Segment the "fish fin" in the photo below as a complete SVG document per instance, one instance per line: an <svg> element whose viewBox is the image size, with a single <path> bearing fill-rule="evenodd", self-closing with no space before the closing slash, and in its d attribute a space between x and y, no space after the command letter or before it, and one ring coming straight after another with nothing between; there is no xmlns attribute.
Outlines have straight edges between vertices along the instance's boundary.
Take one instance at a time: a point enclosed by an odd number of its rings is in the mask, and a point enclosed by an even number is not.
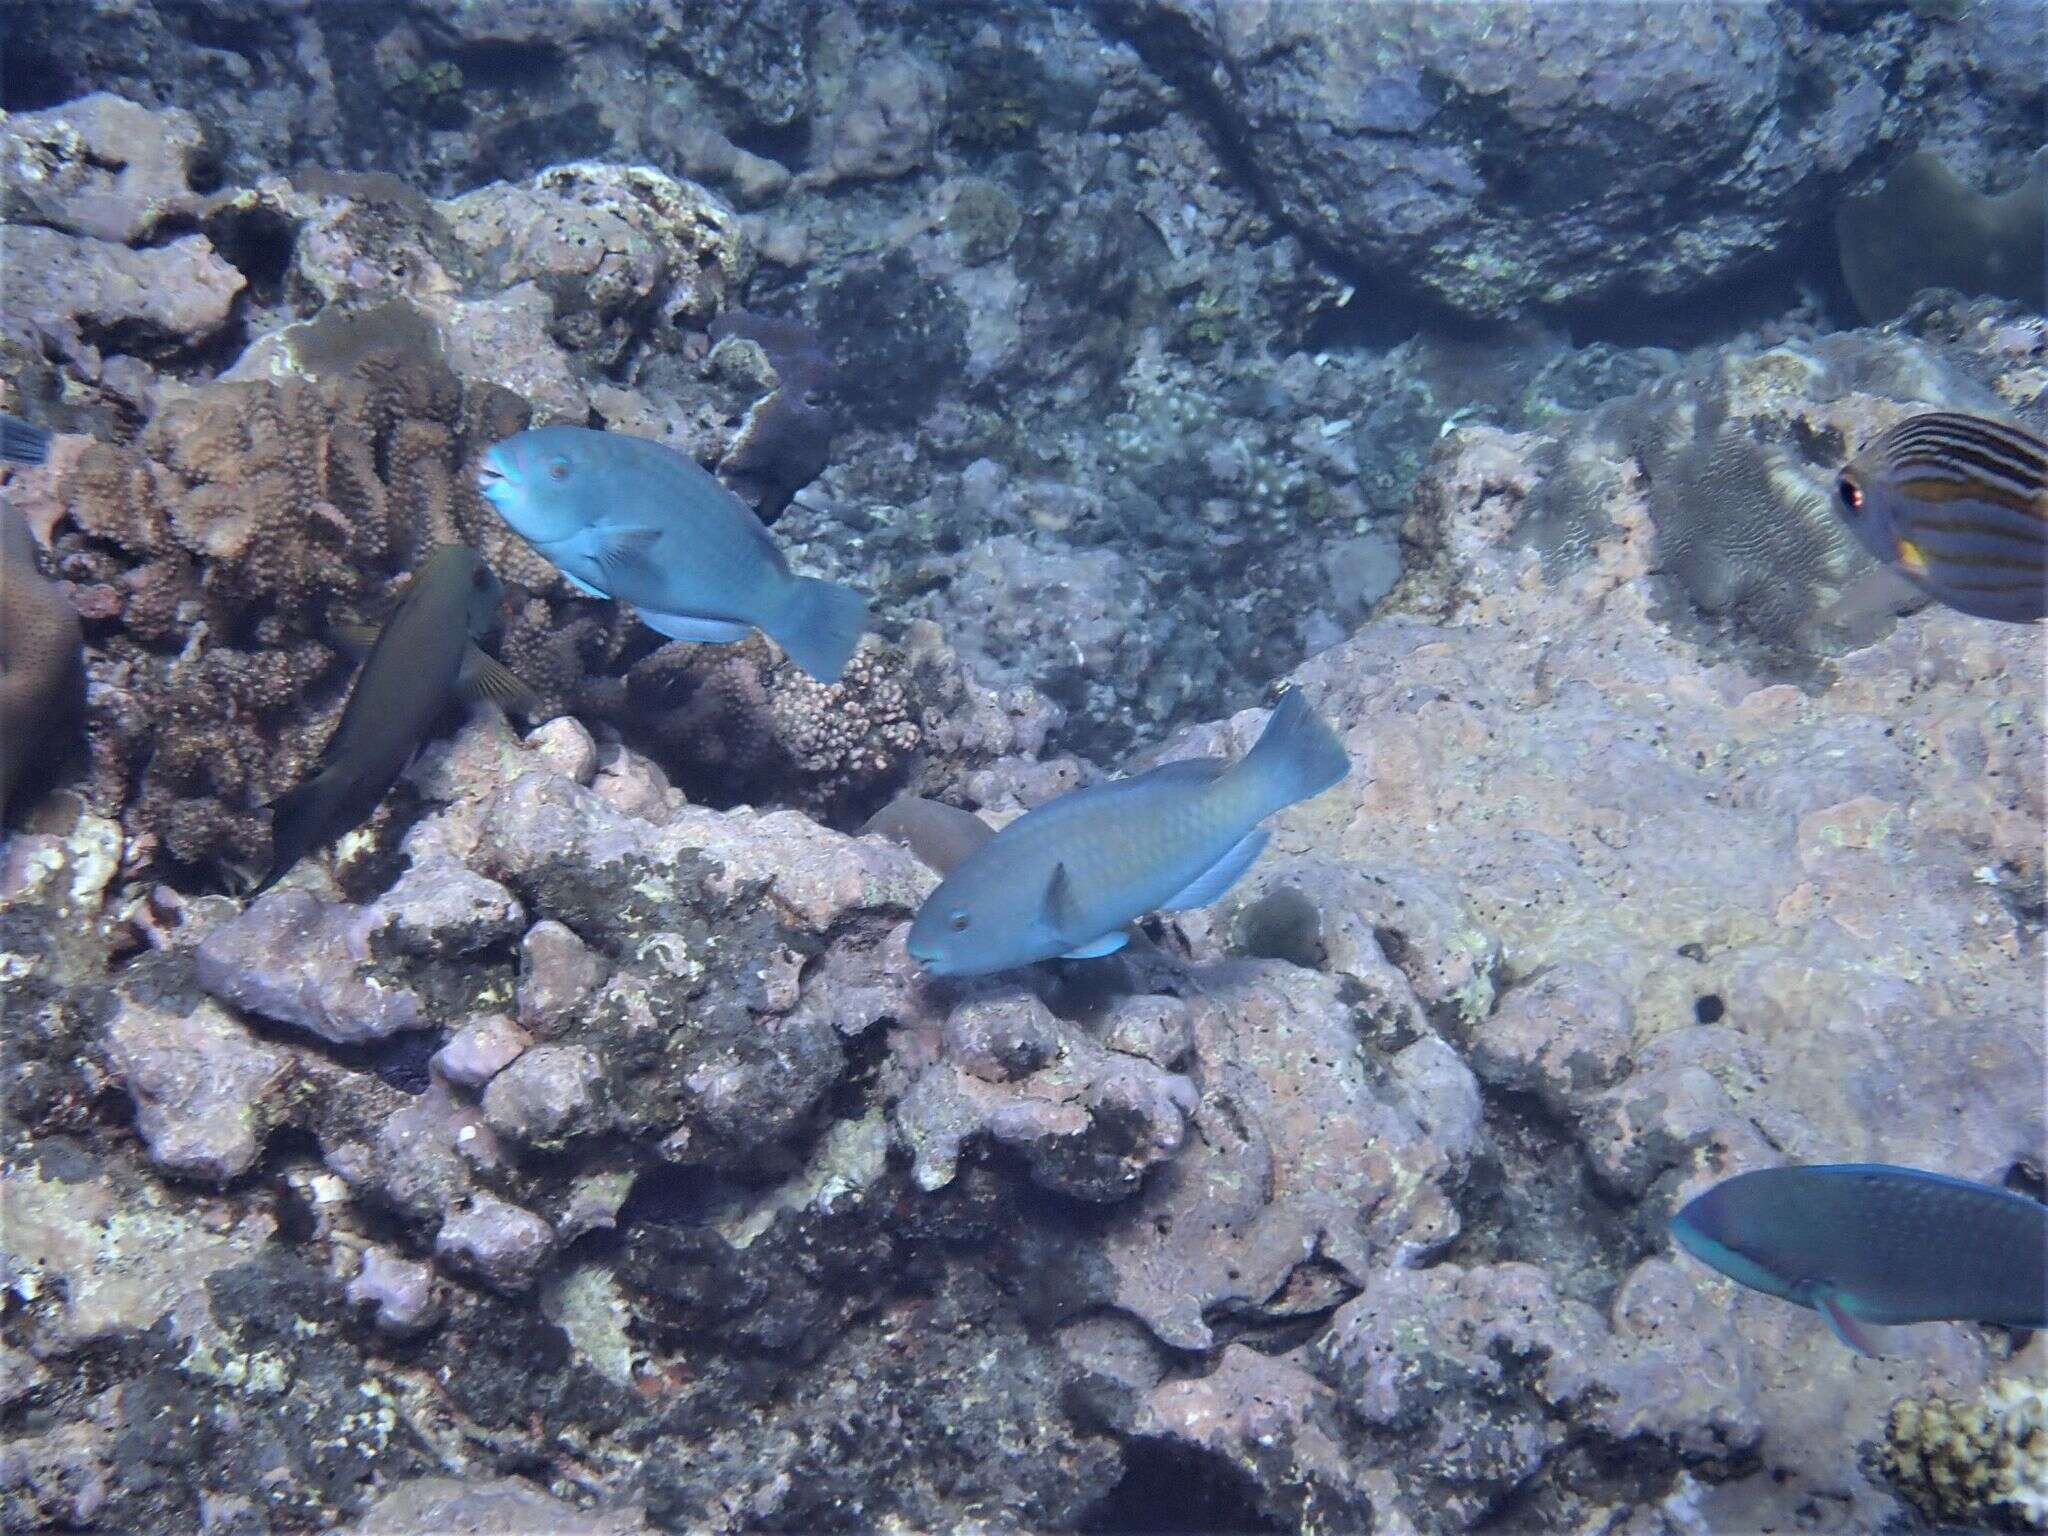
<svg viewBox="0 0 2048 1536"><path fill-rule="evenodd" d="M880 836L908 847L924 864L944 877L995 836L995 830L973 812L922 797L904 795L881 809L862 826L858 836Z"/></svg>
<svg viewBox="0 0 2048 1536"><path fill-rule="evenodd" d="M573 574L558 567L559 572L572 588L586 596L603 600L610 600L610 595Z"/></svg>
<svg viewBox="0 0 2048 1536"><path fill-rule="evenodd" d="M1253 776L1263 787L1261 817L1314 795L1343 780L1349 769L1348 755L1334 732L1315 712L1303 691L1290 687L1275 706L1260 737L1235 770Z"/></svg>
<svg viewBox="0 0 2048 1536"><path fill-rule="evenodd" d="M671 639L697 643L729 643L745 638L752 626L741 622L655 612L643 608L636 610L642 623Z"/></svg>
<svg viewBox="0 0 2048 1536"><path fill-rule="evenodd" d="M1160 904L1160 910L1169 911L1189 910L1206 906L1220 898L1247 870L1266 845L1270 834L1262 829L1255 829L1239 840L1218 860L1187 886Z"/></svg>
<svg viewBox="0 0 2048 1536"><path fill-rule="evenodd" d="M1041 914L1042 920L1049 932L1057 938L1074 932L1078 923L1078 915L1066 864L1062 861L1055 865L1044 892Z"/></svg>
<svg viewBox="0 0 2048 1536"><path fill-rule="evenodd" d="M50 439L49 431L12 415L0 414L0 460L27 465L39 465L45 461Z"/></svg>
<svg viewBox="0 0 2048 1536"><path fill-rule="evenodd" d="M635 562L643 560L659 537L661 529L648 527L616 527L605 529L594 536L591 553L600 571L613 578Z"/></svg>
<svg viewBox="0 0 2048 1536"><path fill-rule="evenodd" d="M374 647L380 631L377 626L366 624L337 624L329 627L328 637L335 648L355 662L364 661Z"/></svg>
<svg viewBox="0 0 2048 1536"><path fill-rule="evenodd" d="M1122 949L1128 943L1129 935L1127 931L1120 929L1089 944L1064 952L1061 958L1078 960L1102 957Z"/></svg>
<svg viewBox="0 0 2048 1536"><path fill-rule="evenodd" d="M852 588L840 583L808 578L794 578L779 611L761 627L803 671L820 682L836 683L870 621L865 599Z"/></svg>
<svg viewBox="0 0 2048 1536"><path fill-rule="evenodd" d="M1838 1294L1830 1288L1819 1291L1814 1298L1814 1307L1820 1312L1839 1341L1857 1353L1873 1359L1882 1355L1860 1321L1854 1318L1843 1305Z"/></svg>
<svg viewBox="0 0 2048 1536"><path fill-rule="evenodd" d="M530 717L538 713L539 701L533 690L503 665L472 643L467 649L455 682L455 693L469 702L489 700L508 710Z"/></svg>
<svg viewBox="0 0 2048 1536"><path fill-rule="evenodd" d="M327 839L324 826L333 800L334 783L326 772L318 772L267 803L273 822L273 863L266 874L244 900L252 903L290 872L304 855Z"/></svg>

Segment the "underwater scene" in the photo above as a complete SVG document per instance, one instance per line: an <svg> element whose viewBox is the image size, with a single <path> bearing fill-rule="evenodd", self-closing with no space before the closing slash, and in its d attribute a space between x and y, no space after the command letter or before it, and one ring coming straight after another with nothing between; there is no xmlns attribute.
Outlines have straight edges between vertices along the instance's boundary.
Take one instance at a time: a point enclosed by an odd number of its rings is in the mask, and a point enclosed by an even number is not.
<svg viewBox="0 0 2048 1536"><path fill-rule="evenodd" d="M622 1536L733 1532L1663 1536L2048 1531L2048 824L2047 5L2026 0L0 0L0 1529L152 1536Z"/></svg>

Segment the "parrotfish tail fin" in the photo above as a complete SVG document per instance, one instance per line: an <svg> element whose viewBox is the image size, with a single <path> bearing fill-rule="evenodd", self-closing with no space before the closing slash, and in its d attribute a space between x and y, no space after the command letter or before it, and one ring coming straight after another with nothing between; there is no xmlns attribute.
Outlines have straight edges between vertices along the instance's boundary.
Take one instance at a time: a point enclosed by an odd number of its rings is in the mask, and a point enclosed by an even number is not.
<svg viewBox="0 0 2048 1536"><path fill-rule="evenodd" d="M1279 699L1260 737L1236 770L1251 777L1260 785L1261 817L1310 797L1343 780L1349 769L1348 755L1334 732L1314 711L1303 691L1292 687Z"/></svg>
<svg viewBox="0 0 2048 1536"><path fill-rule="evenodd" d="M1814 1298L1814 1304L1838 1339L1847 1347L1866 1357L1877 1358L1881 1353L1862 1323L1851 1315L1844 1307L1838 1294L1832 1290L1823 1290Z"/></svg>
<svg viewBox="0 0 2048 1536"><path fill-rule="evenodd" d="M267 874L244 900L252 903L291 871L300 859L323 840L334 789L328 773L317 773L270 803L273 819L273 861Z"/></svg>
<svg viewBox="0 0 2048 1536"><path fill-rule="evenodd" d="M0 413L0 459L27 465L41 465L47 456L50 434L44 429L17 417Z"/></svg>
<svg viewBox="0 0 2048 1536"><path fill-rule="evenodd" d="M817 579L795 578L780 612L762 627L801 669L817 680L829 683L838 680L868 624L867 604L860 594L843 584Z"/></svg>

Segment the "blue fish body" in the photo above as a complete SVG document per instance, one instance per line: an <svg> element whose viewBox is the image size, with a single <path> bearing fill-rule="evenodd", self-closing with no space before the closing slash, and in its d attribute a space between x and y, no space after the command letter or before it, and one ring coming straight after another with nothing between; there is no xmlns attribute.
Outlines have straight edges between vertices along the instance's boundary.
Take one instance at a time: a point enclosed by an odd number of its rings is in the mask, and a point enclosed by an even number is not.
<svg viewBox="0 0 2048 1536"><path fill-rule="evenodd" d="M1125 925L1149 911L1186 909L1214 902L1250 866L1267 839L1258 821L1343 779L1349 764L1341 744L1297 690L1282 698L1255 747L1235 766L1211 759L1175 762L1134 777L1071 792L1019 817L963 858L922 906L907 939L909 953L936 975L983 975L1057 956L1085 958L1112 952L1125 942Z"/></svg>
<svg viewBox="0 0 2048 1536"><path fill-rule="evenodd" d="M2048 1328L2048 1206L1998 1187L1910 1168L1876 1164L1792 1166L1749 1172L1720 1182L1689 1203L1670 1222L1671 1233L1685 1251L1743 1285L1821 1312L1844 1342L1866 1353L1876 1353L1860 1324L1887 1326L1938 1320L1972 1321L2028 1328Z"/></svg>
<svg viewBox="0 0 2048 1536"><path fill-rule="evenodd" d="M836 681L868 623L865 603L843 584L796 577L756 514L696 463L663 445L628 435L552 425L519 433L490 447L479 462L479 488L509 526L584 592L631 604L650 627L675 639L722 644L762 629L811 677Z"/></svg>

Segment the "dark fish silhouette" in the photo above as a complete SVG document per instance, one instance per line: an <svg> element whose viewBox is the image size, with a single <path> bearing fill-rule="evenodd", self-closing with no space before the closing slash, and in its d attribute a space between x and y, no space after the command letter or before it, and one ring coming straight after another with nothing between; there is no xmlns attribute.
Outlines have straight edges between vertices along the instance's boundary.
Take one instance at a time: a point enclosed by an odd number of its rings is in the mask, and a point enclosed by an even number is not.
<svg viewBox="0 0 2048 1536"><path fill-rule="evenodd" d="M423 560L395 611L377 635L312 776L273 803L273 864L250 898L267 891L306 854L354 828L370 815L397 778L451 696L488 697L518 708L530 695L520 682L473 644L494 627L503 593L498 580L473 550L456 546L436 549Z"/></svg>
<svg viewBox="0 0 2048 1536"><path fill-rule="evenodd" d="M41 465L47 456L50 434L44 429L12 415L0 413L0 460L27 465Z"/></svg>
<svg viewBox="0 0 2048 1536"><path fill-rule="evenodd" d="M80 621L63 589L43 576L36 563L34 538L20 513L0 500L0 814L21 783L48 777L74 744L83 712L85 682Z"/></svg>

